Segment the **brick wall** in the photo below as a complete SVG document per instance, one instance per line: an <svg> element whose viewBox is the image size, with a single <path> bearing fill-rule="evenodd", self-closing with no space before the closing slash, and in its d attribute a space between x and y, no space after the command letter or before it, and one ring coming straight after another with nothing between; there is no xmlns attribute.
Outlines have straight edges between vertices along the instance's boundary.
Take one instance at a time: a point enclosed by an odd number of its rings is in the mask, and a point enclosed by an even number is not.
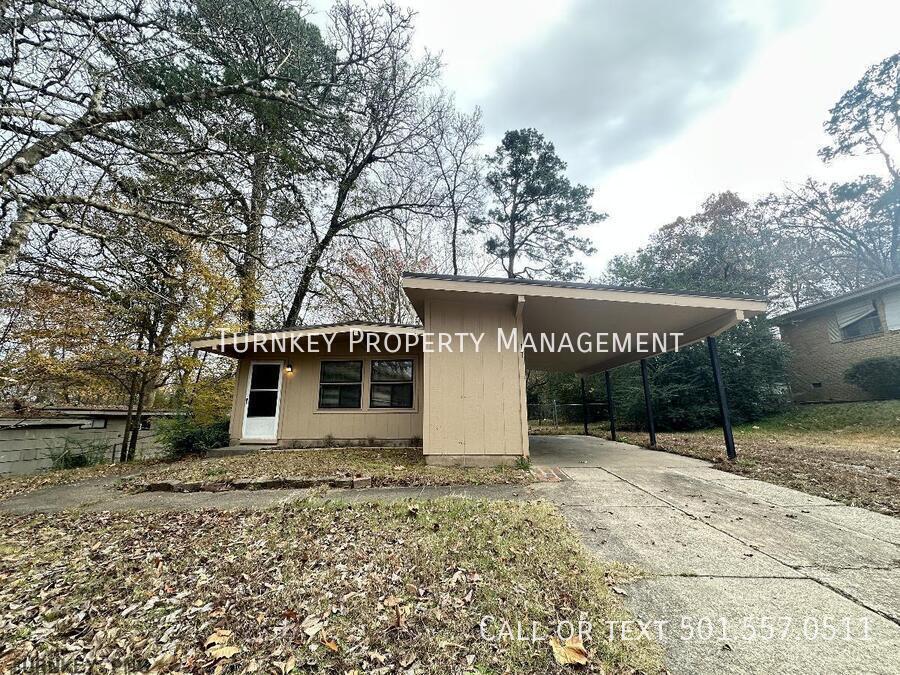
<svg viewBox="0 0 900 675"><path fill-rule="evenodd" d="M781 327L782 338L791 347L792 359L789 369L794 400L804 402L831 401L854 401L871 399L870 395L858 388L844 382L844 374L851 365L872 357L894 355L900 356L900 331L887 331L884 327L881 334L834 343L829 341L828 326L834 315L834 308L829 308ZM885 324L883 304L879 298L876 302L883 328ZM821 382L821 387L813 388L813 382Z"/></svg>

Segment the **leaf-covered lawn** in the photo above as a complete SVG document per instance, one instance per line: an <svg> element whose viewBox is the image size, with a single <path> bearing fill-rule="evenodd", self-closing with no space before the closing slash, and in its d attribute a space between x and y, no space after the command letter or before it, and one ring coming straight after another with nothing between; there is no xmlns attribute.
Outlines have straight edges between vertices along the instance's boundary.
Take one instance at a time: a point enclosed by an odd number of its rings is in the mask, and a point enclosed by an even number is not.
<svg viewBox="0 0 900 675"><path fill-rule="evenodd" d="M311 477L345 475L372 476L373 486L417 486L495 484L515 484L528 482L532 479L528 472L510 467L484 468L440 467L426 465L421 450L416 448L391 448L371 449L349 448L326 448L328 449L269 451L221 458L191 459L159 465L141 474L140 478L130 482L176 481L189 482L225 482L237 479L268 477Z"/></svg>
<svg viewBox="0 0 900 675"><path fill-rule="evenodd" d="M659 672L659 648L646 642L609 642L605 622L627 618L610 587L616 577L590 557L550 505L446 499L437 501L344 505L333 502L304 502L274 510L249 512L182 512L167 514L55 514L51 516L0 516L0 669L41 664L55 671L113 671L264 672L545 673L562 672L544 635L561 621L591 620L591 637L585 641L591 672ZM539 627L540 641L496 640L501 621L522 622L528 635L534 620ZM486 621L488 640L482 638L480 626L486 615L496 619Z"/></svg>

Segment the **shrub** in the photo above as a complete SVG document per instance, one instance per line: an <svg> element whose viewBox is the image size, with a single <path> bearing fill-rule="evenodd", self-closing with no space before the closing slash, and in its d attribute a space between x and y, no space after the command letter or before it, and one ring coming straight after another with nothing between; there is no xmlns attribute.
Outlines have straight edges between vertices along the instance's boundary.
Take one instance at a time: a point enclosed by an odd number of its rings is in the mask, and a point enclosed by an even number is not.
<svg viewBox="0 0 900 675"><path fill-rule="evenodd" d="M170 458L179 458L193 454L204 454L211 449L227 446L230 440L229 435L229 423L226 419L207 424L198 424L193 417L184 415L160 421L157 433L157 438L166 449Z"/></svg>
<svg viewBox="0 0 900 675"><path fill-rule="evenodd" d="M853 365L846 371L844 378L846 382L856 386L878 399L900 399L900 356L887 356L870 358Z"/></svg>
<svg viewBox="0 0 900 675"><path fill-rule="evenodd" d="M71 437L64 437L62 448L49 450L53 469L71 469L92 466L103 462L112 445L108 440L100 440L96 439L88 440Z"/></svg>

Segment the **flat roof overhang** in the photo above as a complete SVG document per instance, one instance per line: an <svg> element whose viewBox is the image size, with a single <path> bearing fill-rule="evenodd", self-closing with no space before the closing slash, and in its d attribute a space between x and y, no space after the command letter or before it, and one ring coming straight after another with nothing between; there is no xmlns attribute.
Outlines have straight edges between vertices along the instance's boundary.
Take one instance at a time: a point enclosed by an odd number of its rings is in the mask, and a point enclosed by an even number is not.
<svg viewBox="0 0 900 675"><path fill-rule="evenodd" d="M553 337L557 344L565 333L573 343L579 334L664 334L681 333L678 348L727 330L745 319L765 313L767 304L765 299L726 295L691 293L658 289L630 288L564 282L416 274L403 275L402 286L419 316L424 319L424 304L429 299L470 303L500 303L514 308L522 317L524 332L537 336L543 333ZM526 367L537 370L578 373L584 375L600 372L674 349L674 336L667 341L668 348L643 351L593 352L569 351L525 351Z"/></svg>
<svg viewBox="0 0 900 675"><path fill-rule="evenodd" d="M249 355L264 356L267 352L276 355L290 350L291 340L299 341L300 348L303 349L304 340L313 336L335 335L335 344L340 344L344 340L348 340L351 332L411 335L418 335L422 333L422 326L361 322L346 322L348 323L327 324L275 330L233 334L228 333L196 339L191 342L192 348L233 358L239 358Z"/></svg>

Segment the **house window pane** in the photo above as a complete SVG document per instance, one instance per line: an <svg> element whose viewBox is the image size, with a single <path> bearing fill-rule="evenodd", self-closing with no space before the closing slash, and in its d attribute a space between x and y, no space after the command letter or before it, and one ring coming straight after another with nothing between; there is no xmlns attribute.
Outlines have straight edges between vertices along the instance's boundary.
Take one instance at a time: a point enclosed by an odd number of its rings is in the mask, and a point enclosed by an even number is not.
<svg viewBox="0 0 900 675"><path fill-rule="evenodd" d="M841 334L843 339L849 339L882 333L882 329L881 322L877 310L873 310L871 313L846 326L841 329Z"/></svg>
<svg viewBox="0 0 900 675"><path fill-rule="evenodd" d="M359 409L361 405L362 371L362 361L323 361L321 364L319 394L319 408L332 409Z"/></svg>
<svg viewBox="0 0 900 675"><path fill-rule="evenodd" d="M378 360L372 361L372 381L370 393L370 408L413 408L413 360L406 359L404 360Z"/></svg>
<svg viewBox="0 0 900 675"><path fill-rule="evenodd" d="M413 360L377 360L372 362L372 382L411 382L413 378Z"/></svg>
<svg viewBox="0 0 900 675"><path fill-rule="evenodd" d="M321 364L321 371L320 382L325 383L361 383L362 379L362 361L323 361Z"/></svg>
<svg viewBox="0 0 900 675"><path fill-rule="evenodd" d="M376 383L372 385L370 406L374 408L411 408L413 403L413 387L411 383L403 384L388 384Z"/></svg>

